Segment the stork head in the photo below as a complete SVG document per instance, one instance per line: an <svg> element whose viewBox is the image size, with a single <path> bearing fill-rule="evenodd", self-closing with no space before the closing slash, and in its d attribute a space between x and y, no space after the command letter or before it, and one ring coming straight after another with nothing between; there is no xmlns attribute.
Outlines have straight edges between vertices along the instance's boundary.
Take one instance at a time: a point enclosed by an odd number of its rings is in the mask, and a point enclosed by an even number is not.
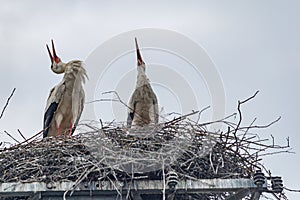
<svg viewBox="0 0 300 200"><path fill-rule="evenodd" d="M63 62L61 60L56 54L56 53L53 40L51 40L52 44L52 47L53 55L52 55L48 45L46 43L46 45L49 55L51 62L51 70L56 73L59 74L64 72L65 70L65 66Z"/></svg>
<svg viewBox="0 0 300 200"><path fill-rule="evenodd" d="M145 71L145 64L143 60L142 61L142 57L138 46L137 39L136 37L135 40L136 49L137 57L137 66L139 71L141 69L144 73Z"/></svg>

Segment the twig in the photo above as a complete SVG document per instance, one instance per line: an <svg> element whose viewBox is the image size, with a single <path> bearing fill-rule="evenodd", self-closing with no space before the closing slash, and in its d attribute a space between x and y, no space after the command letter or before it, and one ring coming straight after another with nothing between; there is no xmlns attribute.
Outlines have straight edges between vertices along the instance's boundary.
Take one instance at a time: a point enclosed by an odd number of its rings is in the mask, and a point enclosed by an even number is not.
<svg viewBox="0 0 300 200"><path fill-rule="evenodd" d="M199 111L192 111L192 112L185 115L183 115L179 117L175 118L172 120L165 123L164 123L166 126L170 124L173 124L185 119L189 116L199 113Z"/></svg>
<svg viewBox="0 0 300 200"><path fill-rule="evenodd" d="M255 94L248 98L242 101L238 101L238 109L237 107L239 115L239 120L237 126L237 128L241 126L240 125L242 121L242 115L240 107L241 105L249 101L254 98L255 98L255 97L258 93L260 91L256 91ZM235 130L234 135L236 132Z"/></svg>
<svg viewBox="0 0 300 200"><path fill-rule="evenodd" d="M91 103L105 101L113 101L118 102L125 106L125 108L126 106L128 110L133 111L134 111L134 108L129 107L120 97L118 93L115 91L109 91L101 93L104 95L105 94L113 94L118 98L116 99L101 99L88 102L86 103ZM139 116L140 116L140 114L136 112L134 113ZM143 120L142 116L141 119Z"/></svg>
<svg viewBox="0 0 300 200"><path fill-rule="evenodd" d="M242 101L238 101L238 107L237 107L239 115L239 120L233 133L233 134L235 138L236 142L238 142L238 139L236 134L239 129L240 126L242 121L242 117L241 108L240 110L241 105L249 101L254 98L255 98L255 97L258 93L260 91L256 91L255 94L248 98ZM236 152L238 152L239 147L237 144L236 148Z"/></svg>
<svg viewBox="0 0 300 200"><path fill-rule="evenodd" d="M22 142L21 142L18 144L7 149L4 150L12 150L16 149L21 145L27 142L28 142L33 139L39 136L43 133L44 130L43 130L39 132L26 140ZM0 148L0 153L2 151Z"/></svg>
<svg viewBox="0 0 300 200"><path fill-rule="evenodd" d="M240 130L247 129L255 129L253 128L258 129L262 129L267 128L271 126L279 121L280 121L281 117L280 115L278 118L268 124L264 125L253 125L246 127L240 127L239 131Z"/></svg>
<svg viewBox="0 0 300 200"><path fill-rule="evenodd" d="M3 132L5 133L16 142L19 143L21 143L17 140L11 135L6 131Z"/></svg>
<svg viewBox="0 0 300 200"><path fill-rule="evenodd" d="M0 117L0 119L1 119L4 113L4 112L6 109L9 103L9 102L13 95L16 89L17 88L14 88L11 93L7 100L5 105L3 109L2 110Z"/></svg>
<svg viewBox="0 0 300 200"><path fill-rule="evenodd" d="M283 187L284 189L288 191L295 192L299 193L300 191L300 189L290 189L286 187Z"/></svg>
<svg viewBox="0 0 300 200"><path fill-rule="evenodd" d="M24 140L25 142L27 140L20 130L18 128L17 130L18 132Z"/></svg>
<svg viewBox="0 0 300 200"><path fill-rule="evenodd" d="M201 110L200 111L198 115L197 122L196 120L197 124L198 124L202 113L206 110L210 108L210 106L208 106L206 107Z"/></svg>
<svg viewBox="0 0 300 200"><path fill-rule="evenodd" d="M255 94L248 98L242 101L240 101L240 104L246 103L248 101L254 98L255 98L255 97L259 92L259 91L258 89L255 93Z"/></svg>

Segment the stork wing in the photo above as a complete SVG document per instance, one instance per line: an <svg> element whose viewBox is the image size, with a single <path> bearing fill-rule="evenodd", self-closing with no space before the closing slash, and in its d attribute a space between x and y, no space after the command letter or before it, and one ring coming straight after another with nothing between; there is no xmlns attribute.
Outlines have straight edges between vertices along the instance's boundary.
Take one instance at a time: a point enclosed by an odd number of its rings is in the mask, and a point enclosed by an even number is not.
<svg viewBox="0 0 300 200"><path fill-rule="evenodd" d="M46 108L44 116L44 123L43 130L44 130L43 134L43 138L47 137L48 135L48 131L55 113L64 93L65 87L63 83L61 83L55 87L51 89L47 102Z"/></svg>
<svg viewBox="0 0 300 200"><path fill-rule="evenodd" d="M135 110L136 101L137 97L136 99L137 95L136 90L135 90L130 99L129 105L128 106L128 110L127 125L130 128L131 127L134 116Z"/></svg>
<svg viewBox="0 0 300 200"><path fill-rule="evenodd" d="M58 103L54 102L52 103L51 103L49 107L45 113L44 116L44 125L43 130L44 130L43 134L43 138L47 137L48 135L48 130L50 126L50 124L53 118L54 114L57 109L58 105Z"/></svg>
<svg viewBox="0 0 300 200"><path fill-rule="evenodd" d="M84 107L85 95L83 90L81 90L80 95L80 100L78 104L79 105L74 105L78 107L79 108L75 110L79 113L75 113L76 117L75 115L75 121L73 125L72 131L72 135L73 134L77 126L79 121Z"/></svg>
<svg viewBox="0 0 300 200"><path fill-rule="evenodd" d="M159 114L158 105L158 101L156 96L154 93L153 107L154 105L154 114L153 112L154 116L154 120L155 124L157 124L159 120Z"/></svg>

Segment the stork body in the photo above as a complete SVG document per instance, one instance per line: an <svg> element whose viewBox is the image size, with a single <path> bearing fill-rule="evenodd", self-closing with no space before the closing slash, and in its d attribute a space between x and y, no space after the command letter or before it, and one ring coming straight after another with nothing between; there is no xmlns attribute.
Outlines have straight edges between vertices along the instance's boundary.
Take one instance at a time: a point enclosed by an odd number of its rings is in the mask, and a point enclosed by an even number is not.
<svg viewBox="0 0 300 200"><path fill-rule="evenodd" d="M44 116L44 130L43 137L66 135L72 135L77 125L81 115L84 105L85 94L82 85L85 81L86 76L87 78L86 70L84 69L82 61L77 60L71 61L67 63L63 63L56 55L52 40L53 57L47 45L48 50L52 63L51 67L52 71L58 74L60 73L64 73L63 80L56 86L51 90L48 98Z"/></svg>
<svg viewBox="0 0 300 200"><path fill-rule="evenodd" d="M146 66L142 59L136 38L135 38L137 57L137 78L136 87L130 99L129 106L127 122L128 127L133 126L140 127L151 124L158 124L158 103L157 98L150 84L149 80L146 75L145 70Z"/></svg>

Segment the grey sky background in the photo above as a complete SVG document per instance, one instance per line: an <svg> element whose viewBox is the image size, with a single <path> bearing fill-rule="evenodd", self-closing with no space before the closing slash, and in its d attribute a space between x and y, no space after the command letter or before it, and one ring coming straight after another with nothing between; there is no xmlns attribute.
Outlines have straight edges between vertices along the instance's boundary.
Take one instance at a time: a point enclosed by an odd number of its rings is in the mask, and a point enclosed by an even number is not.
<svg viewBox="0 0 300 200"><path fill-rule="evenodd" d="M55 40L57 52L64 62L74 59L85 60L97 47L110 38L123 32L141 28L157 28L173 30L187 36L203 47L215 64L223 81L226 97L226 115L236 111L237 101L244 99L252 95L256 90L260 90L258 96L243 107L243 112L246 126L254 117L258 117L257 124L266 124L280 116L280 122L267 129L260 131L261 137L270 138L271 133L275 138L275 142L284 145L288 136L291 144L296 154L281 154L265 158L263 162L276 175L282 176L286 187L300 189L298 167L300 160L299 156L300 148L299 124L300 98L299 90L300 64L300 2L295 0L283 1L276 0L254 1L152 1L145 2L135 1L76 1L10 1L0 0L0 89L1 93L0 100L1 109L14 86L17 88L16 92L0 122L0 140L9 141L9 138L3 133L4 129L17 137L18 128L28 137L42 130L43 114L45 105L50 89L61 80L62 76L54 75L50 69L50 61L45 46L51 39ZM288 197L295 200L300 198L300 194L288 193ZM128 65L135 64L135 60L125 59ZM144 57L147 61L152 62L150 57Z"/></svg>

